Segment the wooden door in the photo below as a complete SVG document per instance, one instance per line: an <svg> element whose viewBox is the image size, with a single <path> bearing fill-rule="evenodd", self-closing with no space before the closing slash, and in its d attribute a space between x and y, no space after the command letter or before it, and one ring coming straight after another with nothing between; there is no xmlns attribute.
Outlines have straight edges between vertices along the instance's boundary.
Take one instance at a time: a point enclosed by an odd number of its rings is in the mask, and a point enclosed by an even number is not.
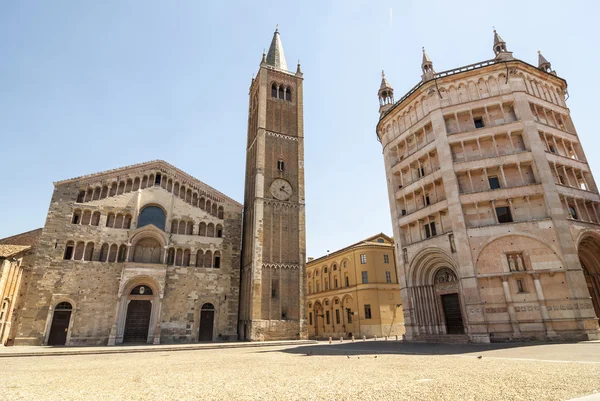
<svg viewBox="0 0 600 401"><path fill-rule="evenodd" d="M447 334L464 334L464 327L458 293L454 293L452 294L446 294L441 296L444 315L446 323Z"/></svg>
<svg viewBox="0 0 600 401"><path fill-rule="evenodd" d="M202 310L200 316L199 341L213 341L214 314L214 310Z"/></svg>
<svg viewBox="0 0 600 401"><path fill-rule="evenodd" d="M124 335L123 342L133 342L146 343L148 339L148 335L152 303L148 300L130 300L127 311Z"/></svg>
<svg viewBox="0 0 600 401"><path fill-rule="evenodd" d="M65 311L55 310L52 322L49 336L48 341L48 345L56 345L61 346L66 344L67 337L69 324L71 315L71 311Z"/></svg>

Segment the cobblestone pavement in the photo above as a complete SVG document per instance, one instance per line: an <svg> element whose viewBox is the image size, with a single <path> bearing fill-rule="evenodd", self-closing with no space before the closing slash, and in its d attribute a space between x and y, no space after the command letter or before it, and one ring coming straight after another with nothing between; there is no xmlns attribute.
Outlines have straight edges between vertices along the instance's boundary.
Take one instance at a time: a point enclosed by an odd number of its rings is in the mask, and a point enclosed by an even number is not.
<svg viewBox="0 0 600 401"><path fill-rule="evenodd" d="M3 375L0 386L0 400L239 400L547 400L565 400L600 391L600 343L489 346L467 345L458 346L375 342L367 342L307 345L297 346L175 351L97 355L82 355L5 358L1 360Z"/></svg>

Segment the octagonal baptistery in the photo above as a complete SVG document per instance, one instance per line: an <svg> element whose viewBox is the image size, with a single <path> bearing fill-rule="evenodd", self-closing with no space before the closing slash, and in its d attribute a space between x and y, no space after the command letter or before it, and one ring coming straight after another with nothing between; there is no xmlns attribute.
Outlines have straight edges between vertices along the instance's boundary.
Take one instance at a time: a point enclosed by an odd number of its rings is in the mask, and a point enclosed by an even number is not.
<svg viewBox="0 0 600 401"><path fill-rule="evenodd" d="M379 92L380 112L377 134L383 148L391 214L397 249L396 253L407 339L458 342L464 341L481 342L538 339L595 339L599 336L597 318L600 313L600 219L598 190L565 102L567 83L551 69L550 63L540 54L538 68L514 58L499 35L494 31L494 59L439 73L435 72L432 62L423 49L422 80L396 103L393 98L393 89L384 75Z"/></svg>
<svg viewBox="0 0 600 401"><path fill-rule="evenodd" d="M76 345L134 343L183 343L236 339L239 290L239 277L242 205L193 177L163 161L152 161L146 163L56 182L46 222L35 257L35 263L19 315L15 344L46 345Z"/></svg>

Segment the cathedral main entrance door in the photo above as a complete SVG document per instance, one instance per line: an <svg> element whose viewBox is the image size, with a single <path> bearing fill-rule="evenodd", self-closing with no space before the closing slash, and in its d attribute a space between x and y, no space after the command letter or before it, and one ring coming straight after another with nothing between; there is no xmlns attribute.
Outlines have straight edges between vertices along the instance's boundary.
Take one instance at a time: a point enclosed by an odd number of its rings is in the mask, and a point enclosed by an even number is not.
<svg viewBox="0 0 600 401"><path fill-rule="evenodd" d="M464 334L464 328L458 293L453 293L451 294L446 294L441 296L443 311L446 323L447 334Z"/></svg>
<svg viewBox="0 0 600 401"><path fill-rule="evenodd" d="M131 300L128 306L124 333L123 342L141 342L146 343L148 339L148 334L152 305L149 300Z"/></svg>

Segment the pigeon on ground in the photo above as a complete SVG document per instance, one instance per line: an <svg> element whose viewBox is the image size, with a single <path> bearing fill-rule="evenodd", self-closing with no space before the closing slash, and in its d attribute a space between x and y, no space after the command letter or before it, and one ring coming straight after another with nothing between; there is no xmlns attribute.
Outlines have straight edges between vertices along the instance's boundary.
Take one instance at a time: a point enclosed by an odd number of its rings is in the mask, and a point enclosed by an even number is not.
<svg viewBox="0 0 600 401"><path fill-rule="evenodd" d="M482 356L480 355L476 357L479 359L482 359Z"/></svg>

